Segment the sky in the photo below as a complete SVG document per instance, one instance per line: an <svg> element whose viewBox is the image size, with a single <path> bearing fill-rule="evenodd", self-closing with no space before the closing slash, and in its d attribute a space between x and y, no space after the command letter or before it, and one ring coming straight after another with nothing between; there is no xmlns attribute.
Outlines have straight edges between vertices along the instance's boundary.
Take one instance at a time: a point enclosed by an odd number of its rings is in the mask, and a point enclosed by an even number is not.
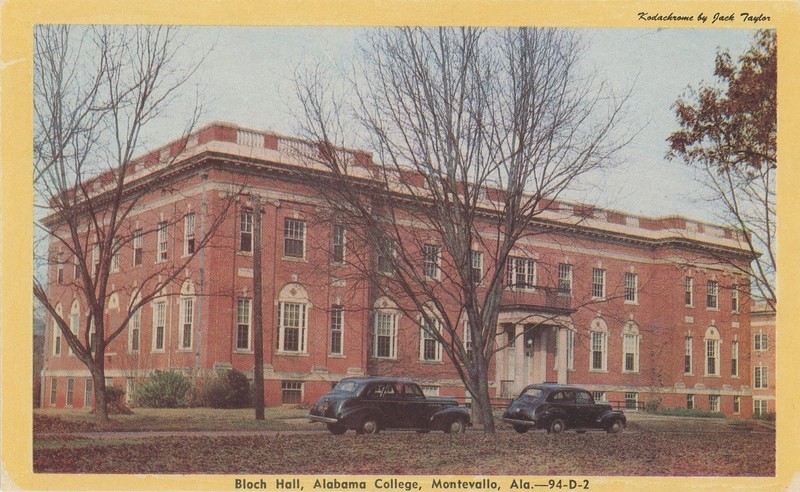
<svg viewBox="0 0 800 492"><path fill-rule="evenodd" d="M713 205L696 200L704 194L692 170L679 160L666 160L667 136L678 128L671 106L689 85L696 87L702 81L713 82L714 59L718 49L729 50L735 58L749 48L754 31L742 29L650 29L588 28L580 29L587 43L585 66L607 80L619 94L633 88L627 119L630 125L638 130L636 137L619 155L620 164L613 169L588 176L564 197L630 213L652 216L681 215L700 220L716 221ZM330 27L197 27L187 29L188 56L209 52L193 82L203 96L203 124L213 121L225 121L248 127L291 135L298 135L297 125L290 116L288 108L294 97L291 75L301 61L328 58L334 66L350 59L366 29ZM166 121L157 126L150 141L157 146L180 135L181 121Z"/></svg>

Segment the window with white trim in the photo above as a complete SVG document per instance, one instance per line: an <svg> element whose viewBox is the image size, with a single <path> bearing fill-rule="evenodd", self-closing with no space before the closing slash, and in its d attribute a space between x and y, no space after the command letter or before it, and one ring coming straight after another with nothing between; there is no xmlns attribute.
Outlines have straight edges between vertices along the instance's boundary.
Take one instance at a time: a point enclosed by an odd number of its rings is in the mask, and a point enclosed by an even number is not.
<svg viewBox="0 0 800 492"><path fill-rule="evenodd" d="M687 394L686 397L686 408L690 410L695 408L695 395L691 394Z"/></svg>
<svg viewBox="0 0 800 492"><path fill-rule="evenodd" d="M73 256L72 260L73 270L73 279L77 280L79 277L80 273L80 269L79 260L78 256Z"/></svg>
<svg viewBox="0 0 800 492"><path fill-rule="evenodd" d="M707 309L718 309L718 282L714 280L707 280Z"/></svg>
<svg viewBox="0 0 800 492"><path fill-rule="evenodd" d="M67 382L66 403L65 401L66 406L71 407L73 406L74 394L74 378L67 378Z"/></svg>
<svg viewBox="0 0 800 492"><path fill-rule="evenodd" d="M166 320L166 301L157 301L153 303L153 317L152 322L153 326L152 349L154 351L164 351Z"/></svg>
<svg viewBox="0 0 800 492"><path fill-rule="evenodd" d="M710 412L719 412L719 402L720 398L719 395L708 395L708 399L709 409Z"/></svg>
<svg viewBox="0 0 800 492"><path fill-rule="evenodd" d="M239 230L239 252L253 252L253 210L248 208L244 208L240 211Z"/></svg>
<svg viewBox="0 0 800 492"><path fill-rule="evenodd" d="M57 285L64 285L64 253L58 253L57 258L57 264L56 268L57 272Z"/></svg>
<svg viewBox="0 0 800 492"><path fill-rule="evenodd" d="M90 312L89 329L89 348L91 353L94 353L96 349L96 331L94 318Z"/></svg>
<svg viewBox="0 0 800 492"><path fill-rule="evenodd" d="M693 307L693 277L685 277L684 288L684 302L686 307Z"/></svg>
<svg viewBox="0 0 800 492"><path fill-rule="evenodd" d="M606 269L595 268L593 269L592 282L592 299L604 299L606 296Z"/></svg>
<svg viewBox="0 0 800 492"><path fill-rule="evenodd" d="M85 381L84 405L84 407L90 406L92 404L93 382L93 378L86 378Z"/></svg>
<svg viewBox="0 0 800 492"><path fill-rule="evenodd" d="M754 367L753 389L768 389L767 367L762 365Z"/></svg>
<svg viewBox="0 0 800 492"><path fill-rule="evenodd" d="M757 333L759 334L754 334L753 351L767 351L767 334L763 333Z"/></svg>
<svg viewBox="0 0 800 492"><path fill-rule="evenodd" d="M638 302L638 275L630 272L625 272L625 280L624 301L627 303L634 303L634 304Z"/></svg>
<svg viewBox="0 0 800 492"><path fill-rule="evenodd" d="M397 338L397 315L393 313L383 312L379 311L375 313L374 324L374 342L373 353L375 358L388 358L392 359L396 358Z"/></svg>
<svg viewBox="0 0 800 492"><path fill-rule="evenodd" d="M121 247L119 238L115 238L113 241L112 251L111 264L110 268L111 272L120 272L120 251Z"/></svg>
<svg viewBox="0 0 800 492"><path fill-rule="evenodd" d="M440 329L440 323L438 319L430 316L422 315L420 331L420 360L427 361L442 361L442 348L434 333L438 333Z"/></svg>
<svg viewBox="0 0 800 492"><path fill-rule="evenodd" d="M706 376L720 376L720 341L718 332L710 327L706 334L705 343L706 360L705 371Z"/></svg>
<svg viewBox="0 0 800 492"><path fill-rule="evenodd" d="M50 394L50 405L56 405L57 399L57 379L52 377L51 381Z"/></svg>
<svg viewBox="0 0 800 492"><path fill-rule="evenodd" d="M734 395L733 398L733 414L737 414L741 413L741 397L738 395Z"/></svg>
<svg viewBox="0 0 800 492"><path fill-rule="evenodd" d="M128 342L129 352L135 353L139 351L141 327L141 308L137 308L131 316L129 333L128 338Z"/></svg>
<svg viewBox="0 0 800 492"><path fill-rule="evenodd" d="M468 320L464 320L464 326L463 345L468 357L472 358L473 344L472 330Z"/></svg>
<svg viewBox="0 0 800 492"><path fill-rule="evenodd" d="M606 402L607 400L607 393L603 391L592 391L592 396L595 402Z"/></svg>
<svg viewBox="0 0 800 492"><path fill-rule="evenodd" d="M590 329L590 348L589 353L590 357L589 366L589 371L607 371L608 339L608 328L606 323L602 318L598 317L591 322Z"/></svg>
<svg viewBox="0 0 800 492"><path fill-rule="evenodd" d="M302 402L303 396L303 381L282 381L281 386L281 390L282 404L297 404Z"/></svg>
<svg viewBox="0 0 800 492"><path fill-rule="evenodd" d="M421 387L424 395L427 397L436 397L440 396L440 388L439 386L427 385L422 385Z"/></svg>
<svg viewBox="0 0 800 492"><path fill-rule="evenodd" d="M572 292L572 265L563 263L558 265L558 293L561 295L571 296Z"/></svg>
<svg viewBox="0 0 800 492"><path fill-rule="evenodd" d="M239 298L237 301L237 319L236 350L245 351L249 351L251 340L250 334L251 312L251 299L247 298Z"/></svg>
<svg viewBox="0 0 800 492"><path fill-rule="evenodd" d="M79 304L77 300L75 300L72 305L69 320L69 325L71 333L77 337L79 333L80 309ZM74 355L74 351L70 345L68 352L69 355Z"/></svg>
<svg viewBox="0 0 800 492"><path fill-rule="evenodd" d="M731 311L735 313L739 311L739 286L736 284L734 284L731 289Z"/></svg>
<svg viewBox="0 0 800 492"><path fill-rule="evenodd" d="M634 373L639 372L639 352L640 336L638 326L632 322L627 322L624 328L622 336L623 355L622 368L624 372Z"/></svg>
<svg viewBox="0 0 800 492"><path fill-rule="evenodd" d="M693 340L692 336L687 336L684 340L684 374L692 374L693 370L692 350Z"/></svg>
<svg viewBox="0 0 800 492"><path fill-rule="evenodd" d="M344 310L342 306L332 306L331 310L330 329L330 353L333 355L342 355L343 351L343 338Z"/></svg>
<svg viewBox="0 0 800 492"><path fill-rule="evenodd" d="M279 351L294 353L306 353L307 335L307 303L280 302L279 305L279 334L278 342Z"/></svg>
<svg viewBox="0 0 800 492"><path fill-rule="evenodd" d="M767 400L761 399L753 399L753 416L755 417L762 416L768 413L768 404Z"/></svg>
<svg viewBox="0 0 800 492"><path fill-rule="evenodd" d="M625 392L624 397L625 409L630 410L638 410L638 393L634 392Z"/></svg>
<svg viewBox="0 0 800 492"><path fill-rule="evenodd" d="M189 213L184 216L184 240L183 255L188 256L194 254L196 246L195 239L195 213Z"/></svg>
<svg viewBox="0 0 800 492"><path fill-rule="evenodd" d="M731 342L731 376L738 377L738 357L739 359L738 341L735 340Z"/></svg>
<svg viewBox="0 0 800 492"><path fill-rule="evenodd" d="M91 271L92 275L96 275L99 270L100 258L100 244L96 243L92 245L91 260Z"/></svg>
<svg viewBox="0 0 800 492"><path fill-rule="evenodd" d="M190 349L192 346L193 324L194 314L194 299L191 297L182 297L180 300L180 329L181 329L179 342L182 349Z"/></svg>
<svg viewBox="0 0 800 492"><path fill-rule="evenodd" d="M295 219L285 218L284 223L284 257L305 258L305 248L306 222Z"/></svg>
<svg viewBox="0 0 800 492"><path fill-rule="evenodd" d="M333 242L332 261L336 263L341 263L345 261L346 245L346 226L336 224L333 228Z"/></svg>
<svg viewBox="0 0 800 492"><path fill-rule="evenodd" d="M513 290L535 290L537 280L536 277L537 273L536 269L537 265L535 260L529 258L515 257L509 257L507 265L507 285Z"/></svg>
<svg viewBox="0 0 800 492"><path fill-rule="evenodd" d="M386 275L391 275L393 272L392 261L395 256L395 251L393 246L386 240L380 240L377 245L376 266L376 271L381 274Z"/></svg>
<svg viewBox="0 0 800 492"><path fill-rule="evenodd" d="M61 330L55 317L53 319L53 356L60 356L62 347L62 335ZM58 318L62 318L62 311L61 304L57 304L56 309L56 314Z"/></svg>
<svg viewBox="0 0 800 492"><path fill-rule="evenodd" d="M483 253L478 251L471 251L471 271L473 282L477 285L481 283L483 278Z"/></svg>
<svg viewBox="0 0 800 492"><path fill-rule="evenodd" d="M423 252L424 274L426 278L431 279L440 280L440 274L441 248L435 245L425 244L423 247Z"/></svg>
<svg viewBox="0 0 800 492"><path fill-rule="evenodd" d="M133 247L133 265L136 266L141 265L143 261L143 233L142 229L138 229L133 232L133 239L132 243Z"/></svg>
<svg viewBox="0 0 800 492"><path fill-rule="evenodd" d="M168 224L165 222L160 222L157 227L157 262L162 262L166 261L168 256L167 253L168 240L167 235Z"/></svg>

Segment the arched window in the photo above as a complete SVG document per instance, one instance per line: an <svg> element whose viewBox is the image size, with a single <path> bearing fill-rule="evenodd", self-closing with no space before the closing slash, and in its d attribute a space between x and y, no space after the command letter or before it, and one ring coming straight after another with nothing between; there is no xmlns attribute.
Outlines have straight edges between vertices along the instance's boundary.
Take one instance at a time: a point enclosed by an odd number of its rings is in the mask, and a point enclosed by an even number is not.
<svg viewBox="0 0 800 492"><path fill-rule="evenodd" d="M639 357L640 333L638 325L633 321L628 321L623 328L622 337L622 372L629 373L639 373Z"/></svg>
<svg viewBox="0 0 800 492"><path fill-rule="evenodd" d="M589 332L590 354L589 371L602 372L607 371L608 341L608 325L602 317L598 316L591 321Z"/></svg>
<svg viewBox="0 0 800 492"><path fill-rule="evenodd" d="M181 287L179 320L179 350L191 350L193 341L193 326L195 302L195 293L193 284L191 279L186 279Z"/></svg>
<svg viewBox="0 0 800 492"><path fill-rule="evenodd" d="M80 306L79 302L76 298L72 304L70 312L69 323L70 331L77 337L79 332L80 314ZM74 352L70 346L69 355L74 355Z"/></svg>
<svg viewBox="0 0 800 492"><path fill-rule="evenodd" d="M706 331L704 340L705 344L705 352L706 356L705 373L706 376L720 376L720 347L721 341L719 332L716 327L710 326Z"/></svg>
<svg viewBox="0 0 800 492"><path fill-rule="evenodd" d="M308 294L304 287L297 283L289 283L280 291L278 302L278 351L289 353L307 353L307 322L308 310L311 306Z"/></svg>
<svg viewBox="0 0 800 492"><path fill-rule="evenodd" d="M399 316L397 306L393 301L386 297L381 297L374 304L373 357L380 358L396 359L397 355L397 343L398 321Z"/></svg>

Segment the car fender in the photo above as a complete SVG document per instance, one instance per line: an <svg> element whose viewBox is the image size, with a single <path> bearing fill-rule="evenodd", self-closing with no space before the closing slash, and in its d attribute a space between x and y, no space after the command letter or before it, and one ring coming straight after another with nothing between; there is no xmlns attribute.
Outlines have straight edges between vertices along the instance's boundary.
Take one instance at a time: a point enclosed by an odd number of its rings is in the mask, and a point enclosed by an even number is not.
<svg viewBox="0 0 800 492"><path fill-rule="evenodd" d="M553 420L557 418L563 419L566 423L567 418L566 413L563 409L556 407L548 407L536 413L537 428L548 428Z"/></svg>
<svg viewBox="0 0 800 492"><path fill-rule="evenodd" d="M469 411L466 407L460 406L448 406L437 410L430 416L430 427L436 429L441 428L455 416L465 419L468 426L472 425Z"/></svg>
<svg viewBox="0 0 800 492"><path fill-rule="evenodd" d="M616 410L607 410L597 417L597 421L603 426L610 423L614 420L619 419L623 422L624 426L626 423L626 418L623 412Z"/></svg>
<svg viewBox="0 0 800 492"><path fill-rule="evenodd" d="M375 406L360 406L350 410L344 410L339 418L342 424L350 428L355 428L360 425L363 418L367 416L376 416L380 420L384 417L383 413L379 407Z"/></svg>

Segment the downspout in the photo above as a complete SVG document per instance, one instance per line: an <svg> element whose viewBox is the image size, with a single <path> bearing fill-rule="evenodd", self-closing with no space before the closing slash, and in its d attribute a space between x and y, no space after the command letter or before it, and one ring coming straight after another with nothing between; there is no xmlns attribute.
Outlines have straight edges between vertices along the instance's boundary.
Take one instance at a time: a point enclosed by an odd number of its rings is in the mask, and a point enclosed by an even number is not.
<svg viewBox="0 0 800 492"><path fill-rule="evenodd" d="M204 243L199 253L198 291L197 302L198 306L197 313L197 328L195 362L195 368L196 372L200 370L201 360L202 329L203 325L204 274L205 264L205 247L207 243L205 236L207 206L206 187L208 176L208 172L202 172L200 175L202 186L202 197L200 222L200 238Z"/></svg>

